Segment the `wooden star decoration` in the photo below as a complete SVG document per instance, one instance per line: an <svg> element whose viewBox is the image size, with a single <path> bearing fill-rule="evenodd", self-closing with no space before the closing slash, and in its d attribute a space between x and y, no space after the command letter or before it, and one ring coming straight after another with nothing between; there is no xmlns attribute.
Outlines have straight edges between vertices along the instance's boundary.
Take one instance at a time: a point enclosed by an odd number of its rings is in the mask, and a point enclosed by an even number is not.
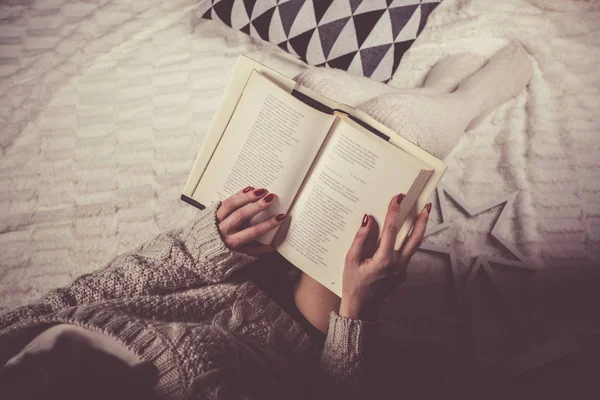
<svg viewBox="0 0 600 400"><path fill-rule="evenodd" d="M451 223L448 216L448 197L449 195L470 218L498 206L503 205L502 210L490 233L500 244L516 258L512 259L482 255L478 256L465 281L461 282L456 254L452 248L447 248L424 243L420 246L421 250L445 254L449 257L454 287L458 303L462 303L465 289L474 282L474 278L481 269L486 274L492 283L494 282L491 264L520 268L535 272L535 268L525 263L525 258L517 248L503 238L499 233L500 225L508 215L507 211L511 208L518 194L518 190L479 206L471 206L444 183L440 183L437 188L437 194L442 220L440 224L427 228L425 237L435 234L449 227Z"/></svg>
<svg viewBox="0 0 600 400"><path fill-rule="evenodd" d="M437 194L441 215L441 223L426 229L425 237L435 234L447 228L451 225L448 215L448 195L452 198L470 218L502 204L502 210L490 232L491 236L516 258L512 259L482 255L478 256L464 282L461 281L456 253L452 248L447 248L424 243L420 246L421 250L445 254L449 257L456 299L459 307L465 306L466 294L468 290L475 282L475 277L480 271L484 273L492 284L504 307L515 327L527 342L528 338L524 324L516 310L512 308L500 287L496 284L492 267L492 263L496 266L505 266L514 267L534 272L536 269L525 263L525 258L517 248L503 238L499 233L500 227L518 195L518 190L479 206L471 206L451 189L441 182L437 188ZM478 345L471 345L468 350L473 360L477 363L481 360ZM467 321L463 321L468 327L470 338L476 338L478 334L474 325ZM473 298L470 303L479 303L479 299ZM478 304L470 304L475 307Z"/></svg>

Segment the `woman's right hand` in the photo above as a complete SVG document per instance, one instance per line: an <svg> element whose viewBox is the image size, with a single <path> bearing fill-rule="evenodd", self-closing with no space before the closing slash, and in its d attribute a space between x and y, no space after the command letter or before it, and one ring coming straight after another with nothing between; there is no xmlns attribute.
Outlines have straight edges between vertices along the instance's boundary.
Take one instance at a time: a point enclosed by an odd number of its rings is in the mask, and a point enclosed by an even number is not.
<svg viewBox="0 0 600 400"><path fill-rule="evenodd" d="M390 200L378 247L377 242L379 229L375 220L366 214L363 218L362 223L346 256L342 285L342 296L339 313L340 316L354 319L369 320L373 321L377 319L379 309L383 301L392 291L406 280L409 261L421 244L424 236L431 207L431 203L427 204L419 215L410 235L406 238L399 251L395 251L394 247L400 226L397 221L404 195L400 194Z"/></svg>

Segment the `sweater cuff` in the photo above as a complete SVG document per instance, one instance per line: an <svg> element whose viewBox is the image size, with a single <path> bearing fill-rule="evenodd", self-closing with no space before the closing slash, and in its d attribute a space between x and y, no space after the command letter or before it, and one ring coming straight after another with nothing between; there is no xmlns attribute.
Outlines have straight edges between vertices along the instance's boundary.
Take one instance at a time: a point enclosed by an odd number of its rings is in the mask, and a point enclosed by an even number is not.
<svg viewBox="0 0 600 400"><path fill-rule="evenodd" d="M338 350L358 359L363 351L364 347L363 343L369 342L379 334L381 326L380 322L353 319L340 316L336 311L330 311L328 338L334 341Z"/></svg>
<svg viewBox="0 0 600 400"><path fill-rule="evenodd" d="M186 228L183 236L184 238L186 249L197 263L196 267L205 278L212 282L217 282L225 280L235 271L255 261L258 258L228 248L224 242L218 229L216 214L221 202L215 202L207 207L202 213L191 225Z"/></svg>
<svg viewBox="0 0 600 400"><path fill-rule="evenodd" d="M319 368L321 377L324 381L325 386L324 390L330 390L339 398L354 398L359 394L365 392L370 385L370 373L375 344L380 331L381 324L377 322L358 320L342 317L336 311L330 311L329 326Z"/></svg>

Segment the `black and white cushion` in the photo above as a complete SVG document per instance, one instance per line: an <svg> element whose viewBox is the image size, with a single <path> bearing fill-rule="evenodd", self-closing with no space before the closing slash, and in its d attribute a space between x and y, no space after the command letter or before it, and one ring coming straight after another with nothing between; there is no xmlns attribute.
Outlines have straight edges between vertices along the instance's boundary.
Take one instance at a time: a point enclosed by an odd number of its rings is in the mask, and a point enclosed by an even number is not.
<svg viewBox="0 0 600 400"><path fill-rule="evenodd" d="M368 77L380 81L389 81L400 63L402 56L422 31L429 15L442 0L207 0L202 11L203 18L220 21L251 36L274 43L284 50L315 66L324 66L346 70L351 73Z"/></svg>

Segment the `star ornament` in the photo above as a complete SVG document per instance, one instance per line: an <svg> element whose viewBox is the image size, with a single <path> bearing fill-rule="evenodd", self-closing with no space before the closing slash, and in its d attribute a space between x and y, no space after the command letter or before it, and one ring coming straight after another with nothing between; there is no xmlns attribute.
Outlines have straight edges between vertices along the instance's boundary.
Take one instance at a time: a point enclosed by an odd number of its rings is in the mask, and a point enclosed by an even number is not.
<svg viewBox="0 0 600 400"><path fill-rule="evenodd" d="M441 212L442 223L427 228L425 237L435 234L447 228L451 225L448 215L448 197L449 195L470 218L503 204L502 210L490 233L492 237L514 256L514 259L483 255L478 256L466 279L462 283L456 253L452 248L436 246L424 243L420 246L421 250L440 253L447 255L450 261L453 283L457 300L460 304L464 299L465 289L474 283L474 278L480 270L484 272L495 287L492 265L514 267L532 271L537 270L524 262L525 258L516 247L501 237L499 233L500 226L509 213L507 213L519 193L516 191L479 206L471 206L451 189L441 182L436 189Z"/></svg>

